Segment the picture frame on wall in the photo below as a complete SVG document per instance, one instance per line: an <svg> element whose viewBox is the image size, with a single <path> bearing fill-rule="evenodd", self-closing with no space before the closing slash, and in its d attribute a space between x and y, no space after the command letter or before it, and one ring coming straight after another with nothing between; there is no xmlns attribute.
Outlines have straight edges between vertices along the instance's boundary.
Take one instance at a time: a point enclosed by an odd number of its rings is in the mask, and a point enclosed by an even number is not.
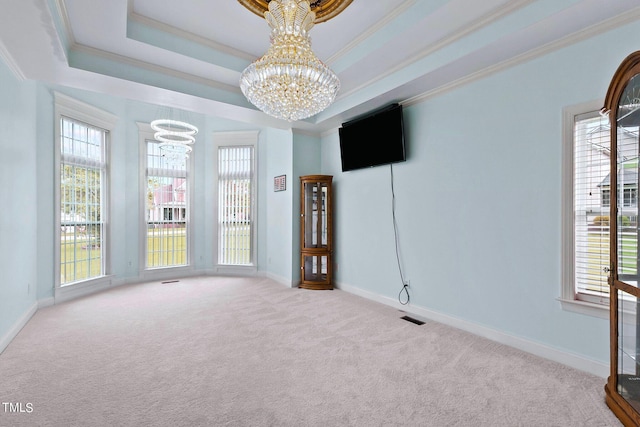
<svg viewBox="0 0 640 427"><path fill-rule="evenodd" d="M274 177L274 192L285 191L286 191L286 175L282 175Z"/></svg>

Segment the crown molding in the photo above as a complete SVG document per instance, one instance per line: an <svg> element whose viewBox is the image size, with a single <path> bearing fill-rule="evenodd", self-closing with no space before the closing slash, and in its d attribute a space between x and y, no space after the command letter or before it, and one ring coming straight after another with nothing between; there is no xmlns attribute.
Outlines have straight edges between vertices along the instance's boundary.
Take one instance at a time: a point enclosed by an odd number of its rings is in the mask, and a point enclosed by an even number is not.
<svg viewBox="0 0 640 427"><path fill-rule="evenodd" d="M0 57L12 73L19 81L23 81L28 80L24 74L13 57L6 48L5 46L0 39Z"/></svg>
<svg viewBox="0 0 640 427"><path fill-rule="evenodd" d="M517 56L490 66L442 86L407 99L401 102L405 106L411 106L425 101L429 99L491 75L555 51L633 22L640 20L640 6L629 11L596 24L552 42L546 44Z"/></svg>
<svg viewBox="0 0 640 427"><path fill-rule="evenodd" d="M117 116L111 113L62 93L57 91L53 91L54 101L56 106L56 110L58 114L78 119L85 122L90 123L109 131L113 130L118 120Z"/></svg>
<svg viewBox="0 0 640 427"><path fill-rule="evenodd" d="M237 94L241 94L240 88L238 87L218 82L191 74L136 59L80 44L76 44L70 49L76 52L94 56L110 61L139 68L192 82Z"/></svg>
<svg viewBox="0 0 640 427"><path fill-rule="evenodd" d="M246 60L250 62L256 59L255 55L239 50L193 33L161 22L132 11L130 11L128 17L131 20L136 22L141 25L149 27L159 31L167 33L182 39L188 40L195 43L220 52Z"/></svg>
<svg viewBox="0 0 640 427"><path fill-rule="evenodd" d="M326 64L330 65L345 56L349 54L352 50L385 26L394 20L416 3L416 0L406 0L403 4L396 8L393 12L389 14L382 20L371 26L364 32L343 47L327 59Z"/></svg>
<svg viewBox="0 0 640 427"><path fill-rule="evenodd" d="M65 0L55 0L54 2L56 9L57 14L60 18L63 27L62 29L63 33L62 38L63 38L62 43L65 49L69 49L76 44L76 40L71 26L68 14L66 5ZM66 54L66 50L64 53Z"/></svg>
<svg viewBox="0 0 640 427"><path fill-rule="evenodd" d="M154 132L150 125L150 123L136 121L136 124L138 128L139 132L148 134L153 135Z"/></svg>
<svg viewBox="0 0 640 427"><path fill-rule="evenodd" d="M495 21L514 12L514 11L534 2L536 0L516 0L505 6L500 7L477 19L470 24L454 34L441 39L427 48L422 50L415 55L395 65L394 67L370 80L355 87L348 91L338 95L337 100L347 97L403 69L413 63L453 43Z"/></svg>

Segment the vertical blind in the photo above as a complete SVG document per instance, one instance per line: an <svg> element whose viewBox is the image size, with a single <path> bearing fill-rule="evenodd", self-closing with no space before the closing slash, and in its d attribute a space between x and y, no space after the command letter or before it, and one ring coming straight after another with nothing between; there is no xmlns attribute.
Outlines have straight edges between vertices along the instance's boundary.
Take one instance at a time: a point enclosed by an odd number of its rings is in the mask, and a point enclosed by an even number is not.
<svg viewBox="0 0 640 427"><path fill-rule="evenodd" d="M218 150L218 263L225 265L252 265L252 236L253 220L251 216L252 212L252 194L254 175L254 146L222 146Z"/></svg>

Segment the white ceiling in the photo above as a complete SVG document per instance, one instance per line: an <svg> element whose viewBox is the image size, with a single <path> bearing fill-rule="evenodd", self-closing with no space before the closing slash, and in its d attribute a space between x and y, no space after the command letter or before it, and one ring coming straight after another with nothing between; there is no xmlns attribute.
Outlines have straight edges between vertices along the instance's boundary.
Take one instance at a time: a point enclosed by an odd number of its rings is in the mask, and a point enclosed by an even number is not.
<svg viewBox="0 0 640 427"><path fill-rule="evenodd" d="M3 12L0 16L0 55L18 77L90 90L157 104L169 105L213 116L282 128L295 128L318 132L330 129L351 118L392 102L410 104L558 48L621 25L640 19L640 1L632 0L355 0L338 16L311 29L312 46L316 54L337 73L341 81L341 89L335 103L322 113L305 121L290 124L269 117L258 111L245 100L238 87L239 75L247 65L265 52L269 44L269 29L265 21L232 0L1 0Z"/></svg>

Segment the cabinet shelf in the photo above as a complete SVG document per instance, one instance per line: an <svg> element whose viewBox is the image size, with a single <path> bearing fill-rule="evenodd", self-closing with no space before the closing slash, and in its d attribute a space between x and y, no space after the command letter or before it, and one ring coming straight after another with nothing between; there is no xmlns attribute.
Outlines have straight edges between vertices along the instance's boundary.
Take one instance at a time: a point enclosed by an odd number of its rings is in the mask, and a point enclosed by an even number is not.
<svg viewBox="0 0 640 427"><path fill-rule="evenodd" d="M301 244L301 279L299 287L313 290L328 289L333 289L332 276L333 271L332 264L332 238L333 234L332 223L332 176L324 175L311 175L300 177L301 189L301 212L300 216Z"/></svg>

